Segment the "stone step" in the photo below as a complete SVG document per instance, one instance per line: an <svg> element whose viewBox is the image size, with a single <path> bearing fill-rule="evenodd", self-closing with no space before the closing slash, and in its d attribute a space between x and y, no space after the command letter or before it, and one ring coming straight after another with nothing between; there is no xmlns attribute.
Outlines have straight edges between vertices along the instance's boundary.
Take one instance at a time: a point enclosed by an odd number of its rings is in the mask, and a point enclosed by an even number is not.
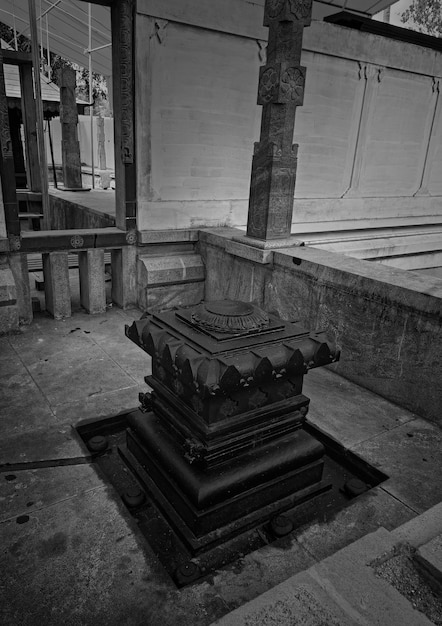
<svg viewBox="0 0 442 626"><path fill-rule="evenodd" d="M318 626L326 624L332 626L432 626L432 622L386 580L376 575L375 567L395 554L398 547L398 540L394 533L380 527L376 532L369 534L306 570L292 577L218 620L211 626L258 626L264 624L273 624L279 626L295 626L299 625Z"/></svg>

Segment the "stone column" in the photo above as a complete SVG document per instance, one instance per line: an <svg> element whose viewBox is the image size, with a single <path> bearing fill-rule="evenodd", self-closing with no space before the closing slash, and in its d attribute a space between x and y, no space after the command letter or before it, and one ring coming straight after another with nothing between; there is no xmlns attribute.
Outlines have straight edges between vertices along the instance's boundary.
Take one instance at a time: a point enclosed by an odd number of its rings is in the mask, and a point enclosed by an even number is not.
<svg viewBox="0 0 442 626"><path fill-rule="evenodd" d="M58 77L60 88L60 116L62 135L62 162L64 186L65 190L77 190L82 189L80 150L78 138L78 115L76 105L75 86L76 88L76 76L75 69L64 67L58 71Z"/></svg>
<svg viewBox="0 0 442 626"><path fill-rule="evenodd" d="M80 291L80 300L81 304L86 311L91 314L104 313L106 310L105 269L104 258L104 249L100 248L90 249L78 253L79 265Z"/></svg>
<svg viewBox="0 0 442 626"><path fill-rule="evenodd" d="M269 34L266 65L260 68L258 95L258 104L263 105L260 139L255 145L253 158L247 231L249 237L262 240L273 240L289 238L291 229L297 161L297 145L293 145L293 138L296 107L303 105L304 89L306 69L300 65L303 31L304 26L309 26L311 19L312 0L266 0L265 6L264 25L269 27Z"/></svg>

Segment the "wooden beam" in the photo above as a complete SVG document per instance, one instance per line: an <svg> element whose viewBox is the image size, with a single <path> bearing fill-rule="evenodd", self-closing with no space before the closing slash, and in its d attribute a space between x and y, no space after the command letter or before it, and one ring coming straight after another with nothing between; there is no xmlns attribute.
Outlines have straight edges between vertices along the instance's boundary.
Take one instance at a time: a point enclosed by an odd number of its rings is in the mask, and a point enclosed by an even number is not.
<svg viewBox="0 0 442 626"><path fill-rule="evenodd" d="M31 53L13 50L3 49L2 51L4 64L17 65L21 66L22 65L32 65L32 57Z"/></svg>
<svg viewBox="0 0 442 626"><path fill-rule="evenodd" d="M42 192L42 178L43 168L40 168L39 159L39 153L37 135L37 121L36 102L34 96L32 66L28 65L20 65L19 70L21 94L22 116L24 128L26 157L27 173L28 178L27 182L28 186L31 191L40 193L40 201L42 201L41 190Z"/></svg>

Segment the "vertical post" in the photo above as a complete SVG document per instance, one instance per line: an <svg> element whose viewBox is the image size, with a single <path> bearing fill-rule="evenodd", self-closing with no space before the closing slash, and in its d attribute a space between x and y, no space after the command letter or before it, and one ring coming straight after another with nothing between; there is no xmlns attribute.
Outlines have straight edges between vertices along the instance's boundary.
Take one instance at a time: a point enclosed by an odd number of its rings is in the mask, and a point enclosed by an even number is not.
<svg viewBox="0 0 442 626"><path fill-rule="evenodd" d="M71 316L71 298L69 277L68 256L68 252L62 251L58 252L52 252L43 254L43 266L46 310L56 319L60 319Z"/></svg>
<svg viewBox="0 0 442 626"><path fill-rule="evenodd" d="M258 104L263 106L260 139L255 145L252 167L247 233L249 237L264 240L273 240L286 238L290 236L293 207L298 145L292 144L293 138L296 108L303 104L306 69L300 65L302 46L303 28L311 22L312 0L266 0L264 12L264 25L269 27L269 34L266 65L260 68L258 92Z"/></svg>
<svg viewBox="0 0 442 626"><path fill-rule="evenodd" d="M3 65L3 56L0 47L0 173L7 234L17 246L19 242L20 229L15 181L15 172L10 131L9 126L9 119L5 88Z"/></svg>
<svg viewBox="0 0 442 626"><path fill-rule="evenodd" d="M137 305L137 282L136 271L137 255L135 246L131 245L118 249L111 250L112 295L112 301L123 309L128 307Z"/></svg>
<svg viewBox="0 0 442 626"><path fill-rule="evenodd" d="M136 169L134 157L134 99L133 22L134 0L122 0L111 4L112 32L112 58L114 89L113 94L115 149L116 199L116 227L126 230L136 229Z"/></svg>
<svg viewBox="0 0 442 626"><path fill-rule="evenodd" d="M79 267L80 289L80 302L83 308L90 314L102 313L106 311L105 269L104 258L104 249L98 248L78 252Z"/></svg>
<svg viewBox="0 0 442 626"><path fill-rule="evenodd" d="M76 73L73 68L63 67L59 72L60 98L60 116L62 136L62 161L64 188L68 190L78 190L82 189L81 164L78 136L78 117L75 94L76 78Z"/></svg>
<svg viewBox="0 0 442 626"><path fill-rule="evenodd" d="M21 64L19 67L22 109L22 115L24 127L28 187L31 191L38 192L42 192L42 180L41 169L39 165L39 155L37 135L37 125L36 110L34 96L32 70L32 64Z"/></svg>
<svg viewBox="0 0 442 626"><path fill-rule="evenodd" d="M47 162L43 128L43 114L40 77L40 65L35 4L35 0L28 0L29 11L30 29L32 48L34 87L36 107L36 123L40 170L42 199L43 223L43 229L50 229L49 203Z"/></svg>
<svg viewBox="0 0 442 626"><path fill-rule="evenodd" d="M94 139L93 116L93 85L92 62L92 5L89 1L88 8L88 29L89 37L88 44L89 48L88 51L89 57L88 61L89 85L89 104L90 126L91 156L92 180L92 188L95 189L95 176L94 153Z"/></svg>

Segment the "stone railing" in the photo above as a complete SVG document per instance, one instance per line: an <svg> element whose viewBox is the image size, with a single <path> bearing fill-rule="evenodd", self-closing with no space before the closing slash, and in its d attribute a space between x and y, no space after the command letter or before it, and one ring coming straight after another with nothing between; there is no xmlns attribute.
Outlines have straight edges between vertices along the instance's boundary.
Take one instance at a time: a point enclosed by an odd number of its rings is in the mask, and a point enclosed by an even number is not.
<svg viewBox="0 0 442 626"><path fill-rule="evenodd" d="M136 276L135 267L136 259L135 234L127 233L113 227L109 228L53 231L24 232L20 237L10 238L9 264L14 279L19 323L29 323L33 316L28 270L28 254L42 254L46 310L56 319L71 317L71 297L69 275L69 255L78 254L78 261L80 288L80 303L87 312L93 314L106 311L105 273L105 250L110 252L112 272L112 301L123 308L136 303Z"/></svg>
<svg viewBox="0 0 442 626"><path fill-rule="evenodd" d="M276 310L286 320L299 320L309 328L327 331L342 351L341 361L332 367L340 374L410 410L430 420L442 423L440 408L442 404L442 280L382 266L311 247L295 247L265 252L232 240L242 232L234 229L215 229L200 232L200 252L206 266L205 299L230 298L256 302L268 310Z"/></svg>

